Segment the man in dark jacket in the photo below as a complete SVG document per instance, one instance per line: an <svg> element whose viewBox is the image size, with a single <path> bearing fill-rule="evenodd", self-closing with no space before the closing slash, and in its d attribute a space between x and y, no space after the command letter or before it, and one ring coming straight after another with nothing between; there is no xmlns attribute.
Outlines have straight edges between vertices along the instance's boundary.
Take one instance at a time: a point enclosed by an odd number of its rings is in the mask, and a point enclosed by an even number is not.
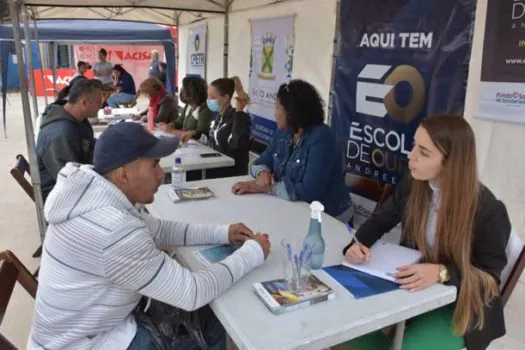
<svg viewBox="0 0 525 350"><path fill-rule="evenodd" d="M67 102L59 100L48 106L43 115L37 142L37 157L41 180L42 193L44 202L56 183L57 176L62 167L69 162L74 162L88 164L92 163L94 144L94 135L92 127L87 119L96 117L102 102L102 84L99 80L84 79L74 84L69 92Z"/></svg>

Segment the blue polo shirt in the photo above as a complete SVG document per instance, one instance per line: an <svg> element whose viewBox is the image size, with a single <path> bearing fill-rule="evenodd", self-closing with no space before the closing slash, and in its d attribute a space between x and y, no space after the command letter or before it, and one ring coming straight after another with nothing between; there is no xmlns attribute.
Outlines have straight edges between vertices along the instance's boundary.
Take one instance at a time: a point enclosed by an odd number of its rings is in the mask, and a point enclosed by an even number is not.
<svg viewBox="0 0 525 350"><path fill-rule="evenodd" d="M121 88L121 92L129 94L134 95L136 94L136 90L134 81L132 76L128 73L123 73L125 74L122 74L117 84L117 86Z"/></svg>

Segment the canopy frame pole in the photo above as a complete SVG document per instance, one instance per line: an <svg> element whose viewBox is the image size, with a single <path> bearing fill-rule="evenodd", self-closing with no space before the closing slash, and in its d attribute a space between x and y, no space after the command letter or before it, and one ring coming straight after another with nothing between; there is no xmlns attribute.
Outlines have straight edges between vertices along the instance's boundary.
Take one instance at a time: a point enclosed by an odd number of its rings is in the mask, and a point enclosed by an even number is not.
<svg viewBox="0 0 525 350"><path fill-rule="evenodd" d="M10 11L13 27L13 34L15 43L15 47L18 61L19 76L21 84L20 90L22 101L26 140L28 151L28 155L31 172L31 178L33 187L39 231L41 241L43 242L47 225L43 211L43 204L39 169L37 165L37 159L32 119L31 118L31 111L28 93L27 80L23 64L23 52L21 39L19 11L21 5L14 0L9 0Z"/></svg>
<svg viewBox="0 0 525 350"><path fill-rule="evenodd" d="M56 84L57 69L56 64L57 66L57 51L58 47L56 43L51 41L50 45L51 53L51 64L53 80L53 96L56 97L57 93L57 82Z"/></svg>
<svg viewBox="0 0 525 350"><path fill-rule="evenodd" d="M175 25L177 29L176 39L175 56L176 56L175 69L176 75L175 73L176 78L174 91L178 94L180 93L179 84L179 60L180 58L179 53L180 45L179 36L180 20L181 12L175 11Z"/></svg>
<svg viewBox="0 0 525 350"><path fill-rule="evenodd" d="M223 77L226 78L228 77L228 71L229 37L229 16L232 0L224 0L225 11L224 14L224 42L223 65Z"/></svg>
<svg viewBox="0 0 525 350"><path fill-rule="evenodd" d="M27 10L25 6L23 8L24 32L26 57L27 73L32 94L32 101L35 119L38 115L38 104L36 92L36 85L33 68L32 53L32 47L31 34L29 24L29 15Z"/></svg>
<svg viewBox="0 0 525 350"><path fill-rule="evenodd" d="M45 101L46 107L48 106L48 99L44 76L44 70L42 50L39 39L38 32L37 22L35 18L33 18L33 24L34 26L36 43L38 47L38 53L40 62L41 74L40 73L41 79L41 84L42 84Z"/></svg>

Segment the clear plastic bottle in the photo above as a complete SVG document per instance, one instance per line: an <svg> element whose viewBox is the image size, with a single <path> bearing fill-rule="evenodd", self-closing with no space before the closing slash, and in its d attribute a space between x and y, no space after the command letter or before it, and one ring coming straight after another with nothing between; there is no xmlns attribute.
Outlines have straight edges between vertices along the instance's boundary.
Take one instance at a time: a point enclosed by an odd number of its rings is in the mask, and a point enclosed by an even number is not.
<svg viewBox="0 0 525 350"><path fill-rule="evenodd" d="M321 221L322 212L324 212L324 207L319 201L315 201L310 204L311 211L311 215L309 227L309 231L307 235L304 240L303 245L307 245L311 252L310 269L318 269L322 268L324 260L325 247L325 243L322 234L322 219Z"/></svg>
<svg viewBox="0 0 525 350"><path fill-rule="evenodd" d="M183 188L185 184L186 180L186 174L185 170L182 165L182 161L180 157L176 157L178 158L175 158L175 164L172 169L171 174L171 183L174 188Z"/></svg>

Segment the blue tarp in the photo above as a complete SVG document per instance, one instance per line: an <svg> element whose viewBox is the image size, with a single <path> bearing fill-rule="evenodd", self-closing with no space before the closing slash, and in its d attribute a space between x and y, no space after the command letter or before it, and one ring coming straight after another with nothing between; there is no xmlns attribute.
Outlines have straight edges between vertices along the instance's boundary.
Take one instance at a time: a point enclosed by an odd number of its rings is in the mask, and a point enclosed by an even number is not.
<svg viewBox="0 0 525 350"><path fill-rule="evenodd" d="M44 42L95 43L146 43L159 42L163 44L165 49L167 68L167 87L169 91L174 91L175 69L175 53L171 33L168 27L160 25L144 23L120 21L88 20L41 20L37 22L39 41ZM0 40L13 40L12 25L0 25ZM21 26L21 32L23 38L23 26Z"/></svg>
<svg viewBox="0 0 525 350"><path fill-rule="evenodd" d="M167 68L167 90L174 93L175 69L175 50L170 30L165 26L146 23L105 20L41 20L37 22L39 42L92 43L162 43L165 51ZM2 78L1 90L3 97L7 88L7 77L9 73L7 69L7 58L10 53L15 53L12 49L13 34L12 25L0 25L0 70ZM22 24L20 28L22 38L25 38ZM31 33L35 30L31 25Z"/></svg>

